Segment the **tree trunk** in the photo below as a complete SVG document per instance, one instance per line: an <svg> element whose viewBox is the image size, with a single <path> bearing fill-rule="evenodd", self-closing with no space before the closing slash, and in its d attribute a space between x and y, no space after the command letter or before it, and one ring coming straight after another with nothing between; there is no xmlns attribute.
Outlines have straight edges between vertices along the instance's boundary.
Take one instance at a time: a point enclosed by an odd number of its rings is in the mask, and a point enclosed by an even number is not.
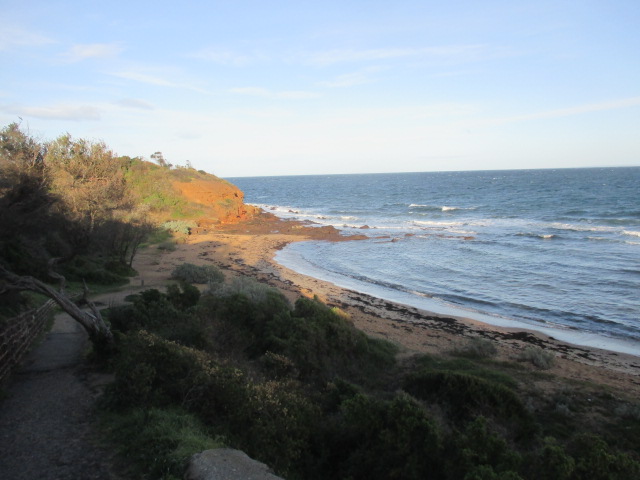
<svg viewBox="0 0 640 480"><path fill-rule="evenodd" d="M48 285L41 281L31 276L19 276L7 270L0 264L0 279L4 280L4 285L0 283L0 292L4 290L16 290L21 291L28 290L43 294L54 300L62 309L83 326L88 333L91 340L95 348L99 350L110 349L114 343L113 335L110 329L104 321L100 313L92 302L86 301L90 308L91 312L88 312L81 309L62 292L58 292ZM86 284L85 286L85 299L86 297ZM62 277L58 274L58 278Z"/></svg>

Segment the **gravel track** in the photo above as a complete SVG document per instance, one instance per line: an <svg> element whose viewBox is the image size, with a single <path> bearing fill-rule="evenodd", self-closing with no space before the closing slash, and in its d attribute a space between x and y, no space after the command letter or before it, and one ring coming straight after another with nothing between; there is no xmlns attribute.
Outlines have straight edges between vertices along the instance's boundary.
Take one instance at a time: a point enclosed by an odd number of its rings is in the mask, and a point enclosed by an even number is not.
<svg viewBox="0 0 640 480"><path fill-rule="evenodd" d="M95 401L99 393L99 385L104 378L88 371L83 364L83 353L87 347L87 336L82 327L65 313L57 315L52 329L41 344L27 356L22 367L5 387L7 397L0 402L0 480L120 480L125 478L115 473L115 455L99 443L99 437L95 424Z"/></svg>

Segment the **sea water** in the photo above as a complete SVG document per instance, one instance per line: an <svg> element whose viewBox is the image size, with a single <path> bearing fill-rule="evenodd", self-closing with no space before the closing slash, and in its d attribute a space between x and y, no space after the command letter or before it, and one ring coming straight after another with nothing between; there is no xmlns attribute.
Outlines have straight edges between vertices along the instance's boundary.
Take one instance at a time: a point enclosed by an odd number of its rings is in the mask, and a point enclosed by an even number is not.
<svg viewBox="0 0 640 480"><path fill-rule="evenodd" d="M472 317L497 325L519 327L541 331L563 340L640 355L640 167L614 168L414 173L229 178L246 193L245 200L279 216L338 227L344 235L365 234L369 240L345 242L308 241L289 245L276 256L277 261L292 269L355 290L440 313Z"/></svg>

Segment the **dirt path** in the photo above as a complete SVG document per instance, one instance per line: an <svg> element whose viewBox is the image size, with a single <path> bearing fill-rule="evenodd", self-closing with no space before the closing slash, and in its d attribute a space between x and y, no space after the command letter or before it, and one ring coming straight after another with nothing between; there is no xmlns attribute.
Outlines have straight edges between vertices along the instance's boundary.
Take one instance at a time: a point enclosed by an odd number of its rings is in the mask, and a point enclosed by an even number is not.
<svg viewBox="0 0 640 480"><path fill-rule="evenodd" d="M66 314L62 313L57 315L52 329L41 344L28 355L21 370L15 373L7 389L8 396L0 404L0 478L10 480L61 480L122 479L112 468L114 454L99 444L99 438L95 426L95 401L99 392L100 383L105 381L104 377L88 371L83 364L83 355L88 346L87 335L80 325Z"/></svg>

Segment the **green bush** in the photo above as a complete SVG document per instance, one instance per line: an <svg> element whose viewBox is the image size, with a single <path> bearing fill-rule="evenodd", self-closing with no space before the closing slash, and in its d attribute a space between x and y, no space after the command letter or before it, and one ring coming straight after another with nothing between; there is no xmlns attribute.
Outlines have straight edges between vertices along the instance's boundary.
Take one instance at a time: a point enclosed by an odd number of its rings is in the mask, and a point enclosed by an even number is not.
<svg viewBox="0 0 640 480"><path fill-rule="evenodd" d="M529 346L523 351L518 355L518 361L527 361L531 363L537 367L543 369L549 369L553 366L555 362L555 358L552 352L546 351L539 347Z"/></svg>
<svg viewBox="0 0 640 480"><path fill-rule="evenodd" d="M202 451L222 447L224 442L220 437L213 438L208 434L206 429L196 417L179 408L173 407L168 409L160 409L156 408L146 409L137 408L121 414L111 414L104 417L103 425L114 442L119 445L120 454L131 462L140 478L153 478L171 480L177 480L182 478L187 464L191 456Z"/></svg>
<svg viewBox="0 0 640 480"><path fill-rule="evenodd" d="M200 348L207 348L210 344L208 332L209 328L205 319L195 314L195 308L200 294L196 287L183 283L180 287L173 285L169 286L166 294L154 289L144 291L137 295L127 297L134 304L115 307L106 311L106 315L113 329L124 333L143 329L161 336L166 339L178 342L184 345Z"/></svg>
<svg viewBox="0 0 640 480"><path fill-rule="evenodd" d="M190 220L172 220L165 222L162 226L163 228L171 232L178 233L184 235L190 235L192 230L197 227L197 222Z"/></svg>
<svg viewBox="0 0 640 480"><path fill-rule="evenodd" d="M310 439L316 434L317 424L321 419L319 408L307 397L296 383L284 381L268 381L263 383L247 384L248 395L246 403L234 406L243 413L235 418L230 427L239 446L251 456L262 459L282 475L297 477L305 456L309 456Z"/></svg>
<svg viewBox="0 0 640 480"><path fill-rule="evenodd" d="M453 353L464 357L478 359L489 358L495 356L498 351L492 341L481 337L475 337L470 339L461 347Z"/></svg>
<svg viewBox="0 0 640 480"><path fill-rule="evenodd" d="M522 458L516 451L512 450L506 440L496 432L492 432L485 417L479 416L469 423L461 433L452 436L449 450L453 454L447 458L447 470L453 478L495 480L522 480L518 472L522 464ZM539 478L556 478L554 477L535 477Z"/></svg>
<svg viewBox="0 0 640 480"><path fill-rule="evenodd" d="M115 365L116 380L108 387L106 399L115 408L134 406L145 407L163 407L174 404L183 405L196 394L195 386L205 385L219 366L205 353L162 338L151 333L142 330L125 336L121 341L119 347L120 352Z"/></svg>
<svg viewBox="0 0 640 480"><path fill-rule="evenodd" d="M128 283L128 277L133 272L127 267L116 267L116 262L109 261L105 262L102 259L78 256L68 263L61 265L61 272L69 282L80 282L85 281L90 284L105 285L122 285Z"/></svg>
<svg viewBox="0 0 640 480"><path fill-rule="evenodd" d="M203 265L199 266L189 263L185 263L173 269L172 278L188 283L195 284L219 283L224 281L224 276L221 270L217 267L213 265Z"/></svg>
<svg viewBox="0 0 640 480"><path fill-rule="evenodd" d="M157 248L164 251L171 252L175 251L177 247L175 241L171 240L167 240L169 241L164 241L160 243L159 243Z"/></svg>
<svg viewBox="0 0 640 480"><path fill-rule="evenodd" d="M319 429L321 445L313 446L319 451L324 451L323 462L319 467L324 473L315 478L417 479L430 478L444 478L442 438L439 430L416 400L405 394L397 394L390 400L381 400L361 393L357 393L346 398L340 406L339 413L328 418Z"/></svg>
<svg viewBox="0 0 640 480"><path fill-rule="evenodd" d="M273 316L265 326L264 333L258 337L264 351L270 351L284 355L294 361L302 375L308 378L330 379L338 375L356 376L364 380L368 375L394 365L397 348L389 342L370 338L328 307L316 300L301 298L296 303L293 312L286 312Z"/></svg>
<svg viewBox="0 0 640 480"><path fill-rule="evenodd" d="M615 451L599 436L591 434L580 434L570 444L568 450L575 460L575 470L572 476L572 480L623 480L640 478L640 463L627 454Z"/></svg>
<svg viewBox="0 0 640 480"><path fill-rule="evenodd" d="M524 421L530 420L530 416L518 396L508 387L469 374L446 371L435 371L426 369L417 372L411 373L405 377L403 384L405 390L420 399L440 404L449 414L453 419L462 420L471 418L478 415L492 415L507 419L512 418Z"/></svg>
<svg viewBox="0 0 640 480"><path fill-rule="evenodd" d="M242 295L247 298L250 302L259 304L267 301L269 295L274 295L283 296L278 290L263 283L257 281L251 277L237 276L229 282L214 285L210 292L213 295L225 297L237 295Z"/></svg>

